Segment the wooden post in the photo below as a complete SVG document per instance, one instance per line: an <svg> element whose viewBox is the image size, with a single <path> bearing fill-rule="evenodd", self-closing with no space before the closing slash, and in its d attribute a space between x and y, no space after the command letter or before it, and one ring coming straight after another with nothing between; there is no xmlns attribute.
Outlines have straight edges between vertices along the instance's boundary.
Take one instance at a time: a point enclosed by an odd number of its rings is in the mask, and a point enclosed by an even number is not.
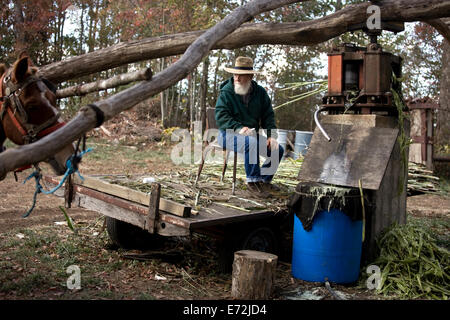
<svg viewBox="0 0 450 320"><path fill-rule="evenodd" d="M426 165L427 169L432 170L433 170L433 139L433 121L432 117L433 109L426 109L426 125L427 131L425 140L426 144L426 155L427 153L426 160Z"/></svg>
<svg viewBox="0 0 450 320"><path fill-rule="evenodd" d="M238 152L234 151L233 169L233 175L232 188L232 192L233 196L235 193L236 181L236 177L237 161L237 153Z"/></svg>
<svg viewBox="0 0 450 320"><path fill-rule="evenodd" d="M73 184L72 173L70 176L69 174L65 183L64 191L65 207L66 208L71 208L71 206L74 196L74 191Z"/></svg>
<svg viewBox="0 0 450 320"><path fill-rule="evenodd" d="M147 218L147 223L146 221L148 231L151 233L155 233L156 221L158 219L159 211L160 194L161 186L159 183L153 183L151 186L150 199L149 204L149 208Z"/></svg>
<svg viewBox="0 0 450 320"><path fill-rule="evenodd" d="M232 297L236 299L252 299L256 300L261 299L268 299L272 294L278 257L273 254L250 250L241 250L234 253L234 259L232 277Z"/></svg>

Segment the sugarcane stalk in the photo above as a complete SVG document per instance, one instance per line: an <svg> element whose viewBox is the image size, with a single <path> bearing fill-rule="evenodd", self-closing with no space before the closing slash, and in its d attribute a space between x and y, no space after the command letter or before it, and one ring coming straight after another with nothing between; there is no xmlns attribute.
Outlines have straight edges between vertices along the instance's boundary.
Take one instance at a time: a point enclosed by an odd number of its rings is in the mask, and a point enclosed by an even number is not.
<svg viewBox="0 0 450 320"><path fill-rule="evenodd" d="M217 202L217 204L227 207L228 207L239 210L247 212L251 212L252 211L241 207L239 207L226 203L221 202Z"/></svg>
<svg viewBox="0 0 450 320"><path fill-rule="evenodd" d="M359 179L358 184L359 182L359 187L361 199L362 209L362 242L364 242L365 238L365 210L364 199L362 185L361 179Z"/></svg>

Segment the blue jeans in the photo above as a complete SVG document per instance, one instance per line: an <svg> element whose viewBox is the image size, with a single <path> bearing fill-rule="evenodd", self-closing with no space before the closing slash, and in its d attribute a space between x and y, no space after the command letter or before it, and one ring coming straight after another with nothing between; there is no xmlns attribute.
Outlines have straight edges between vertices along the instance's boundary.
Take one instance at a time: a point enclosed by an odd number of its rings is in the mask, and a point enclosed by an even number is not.
<svg viewBox="0 0 450 320"><path fill-rule="evenodd" d="M246 136L235 133L233 130L219 130L218 143L226 150L230 150L244 155L245 173L246 171L247 182L261 182L270 183L274 175L277 170L284 153L283 147L280 144L277 151L276 149L273 156L271 150L267 146L267 138L258 134L251 136ZM259 155L266 157L264 164L260 167Z"/></svg>

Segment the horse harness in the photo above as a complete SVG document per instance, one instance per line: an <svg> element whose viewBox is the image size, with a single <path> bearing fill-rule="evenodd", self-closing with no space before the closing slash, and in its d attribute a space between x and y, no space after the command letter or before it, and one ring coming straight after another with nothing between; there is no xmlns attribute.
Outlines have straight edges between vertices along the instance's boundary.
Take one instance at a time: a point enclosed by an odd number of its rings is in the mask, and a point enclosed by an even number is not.
<svg viewBox="0 0 450 320"><path fill-rule="evenodd" d="M15 126L22 135L24 143L27 144L31 143L47 135L65 125L65 122L57 122L60 116L60 112L43 123L38 125L28 123L28 115L20 99L20 96L29 85L36 83L41 93L45 92L46 88L52 87L50 82L44 78L37 77L33 75L27 78L24 82L16 84L12 83L11 78L11 69L4 73L0 80L0 121L2 121L5 114L7 112ZM3 97L3 88L5 85L5 94Z"/></svg>

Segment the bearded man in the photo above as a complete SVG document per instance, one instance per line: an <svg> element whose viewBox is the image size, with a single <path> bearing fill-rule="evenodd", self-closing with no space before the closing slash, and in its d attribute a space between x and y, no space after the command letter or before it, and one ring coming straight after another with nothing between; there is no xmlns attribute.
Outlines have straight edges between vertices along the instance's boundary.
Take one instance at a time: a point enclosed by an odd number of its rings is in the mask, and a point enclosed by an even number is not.
<svg viewBox="0 0 450 320"><path fill-rule="evenodd" d="M225 68L226 72L233 74L231 78L221 84L219 97L216 104L215 115L216 122L219 128L219 134L218 141L224 149L230 150L244 155L244 161L248 190L255 196L259 198L269 198L272 191L279 191L278 187L271 182L284 152L283 148L277 142L276 127L274 113L270 99L265 89L259 85L253 80L253 76L260 72L253 70L253 59L241 56L236 59L234 66ZM259 155L267 157L264 164L260 167ZM260 134L260 129L263 129L264 134Z"/></svg>

